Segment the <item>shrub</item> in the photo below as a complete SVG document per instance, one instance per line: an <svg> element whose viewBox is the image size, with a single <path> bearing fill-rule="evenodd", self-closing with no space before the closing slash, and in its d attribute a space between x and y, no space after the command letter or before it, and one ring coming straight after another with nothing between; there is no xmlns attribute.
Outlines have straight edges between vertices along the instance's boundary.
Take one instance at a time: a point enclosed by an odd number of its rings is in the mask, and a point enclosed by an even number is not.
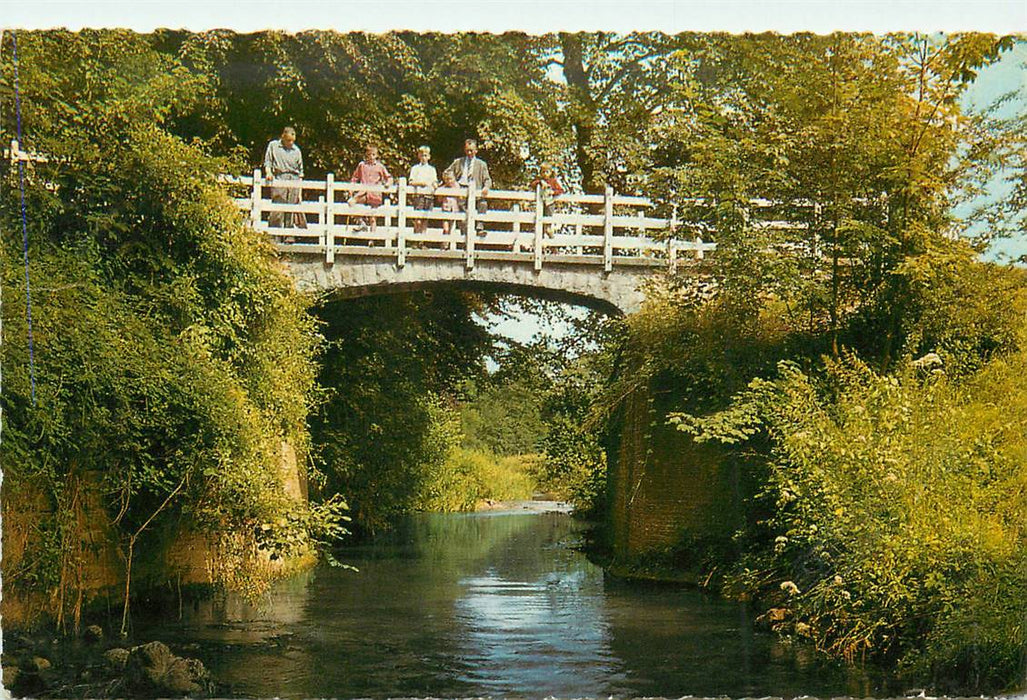
<svg viewBox="0 0 1027 700"><path fill-rule="evenodd" d="M777 379L753 381L728 410L702 419L678 413L671 419L700 440L711 439L734 443L762 433L770 438L766 484L757 498L772 505L772 515L748 536L748 552L729 585L789 611L788 621L777 624L813 638L821 649L851 659L867 655L901 660L903 667L930 678L944 691L999 689L1015 680L1025 642L1023 591L1027 585L1026 469L1027 394L1021 389L1027 354L1019 353L994 361L969 383L952 382L936 367L932 372L910 365L896 376L880 375L852 356L827 363L815 376L782 362Z"/></svg>

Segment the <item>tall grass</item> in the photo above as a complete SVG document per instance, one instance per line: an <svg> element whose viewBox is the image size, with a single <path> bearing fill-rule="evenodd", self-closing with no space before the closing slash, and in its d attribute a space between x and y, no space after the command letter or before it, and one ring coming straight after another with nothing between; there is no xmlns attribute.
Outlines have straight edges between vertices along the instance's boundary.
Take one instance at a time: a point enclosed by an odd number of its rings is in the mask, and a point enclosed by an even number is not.
<svg viewBox="0 0 1027 700"><path fill-rule="evenodd" d="M453 449L446 460L432 474L417 504L417 509L425 511L442 512L474 511L484 501L530 500L536 485L532 477L537 456L530 455L497 456L484 451L459 447Z"/></svg>

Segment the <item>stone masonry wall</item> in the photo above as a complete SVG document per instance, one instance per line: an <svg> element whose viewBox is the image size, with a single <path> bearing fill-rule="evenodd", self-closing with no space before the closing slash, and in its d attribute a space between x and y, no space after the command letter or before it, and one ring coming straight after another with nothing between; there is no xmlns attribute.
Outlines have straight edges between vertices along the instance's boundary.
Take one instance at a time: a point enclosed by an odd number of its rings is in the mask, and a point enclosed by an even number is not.
<svg viewBox="0 0 1027 700"><path fill-rule="evenodd" d="M690 539L721 539L729 537L740 522L739 498L734 472L715 447L693 443L690 437L665 424L666 413L677 408L668 393L660 393L650 386L628 397L613 428L618 433L610 445L609 464L610 511L609 520L611 543L617 559L627 560L650 553L661 551Z"/></svg>
<svg viewBox="0 0 1027 700"><path fill-rule="evenodd" d="M53 507L39 490L26 484L14 489L9 479L4 482L0 504L2 539L3 594L0 609L5 624L20 625L63 606L75 605L70 596L79 596L79 589L86 598L101 592L123 587L125 564L100 493L100 475L87 471L80 474L69 487L75 489L70 514L73 519L73 548L77 552L67 562L72 587L53 596L19 594L17 585L28 557L38 556L33 546L44 533L42 527L53 512ZM137 561L133 569L133 581L149 583L175 581L180 584L212 582L212 544L184 525L167 540L165 551L151 561ZM298 501L307 499L306 486L292 446L282 441L279 465L283 492ZM265 562L269 568L294 567L295 562Z"/></svg>

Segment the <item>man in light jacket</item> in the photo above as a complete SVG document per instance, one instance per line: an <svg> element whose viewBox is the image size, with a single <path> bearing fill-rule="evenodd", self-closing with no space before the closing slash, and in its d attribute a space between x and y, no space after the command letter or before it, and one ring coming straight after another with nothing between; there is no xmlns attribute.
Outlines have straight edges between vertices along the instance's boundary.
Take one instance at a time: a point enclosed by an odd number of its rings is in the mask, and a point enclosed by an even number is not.
<svg viewBox="0 0 1027 700"><path fill-rule="evenodd" d="M478 213L483 214L487 212L487 205L486 198L492 183L487 164L484 160L477 158L477 142L473 139L467 139L464 144L464 157L456 159L447 169L461 187L468 187L473 181L476 191ZM466 199L460 197L459 202L461 211L466 211ZM484 230L483 222L478 222L475 229L481 234Z"/></svg>
<svg viewBox="0 0 1027 700"><path fill-rule="evenodd" d="M304 175L302 153L295 143L296 133L293 127L287 126L283 129L280 139L272 140L268 145L265 153L264 164L265 176L269 184L274 180L302 180ZM288 227L307 228L306 215L299 212L270 212L269 223L271 227ZM296 204L302 203L302 191L298 188L271 187L271 198L273 203Z"/></svg>

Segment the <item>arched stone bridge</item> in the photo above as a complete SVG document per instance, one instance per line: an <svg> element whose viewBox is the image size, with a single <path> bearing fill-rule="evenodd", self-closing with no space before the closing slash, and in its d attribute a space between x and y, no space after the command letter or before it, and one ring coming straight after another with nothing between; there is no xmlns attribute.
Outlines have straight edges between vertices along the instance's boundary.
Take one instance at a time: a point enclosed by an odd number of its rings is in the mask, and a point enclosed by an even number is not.
<svg viewBox="0 0 1027 700"><path fill-rule="evenodd" d="M335 290L343 298L385 293L397 293L447 284L505 292L584 306L612 314L630 313L639 309L645 296L641 285L657 268L653 266L618 266L610 273L604 273L593 264L568 262L546 265L535 271L530 259L526 261L479 258L471 269L467 267L463 258L423 255L409 256L404 267L396 265L394 256L347 255L329 266L319 257L289 253L283 262L301 290Z"/></svg>
<svg viewBox="0 0 1027 700"><path fill-rule="evenodd" d="M647 216L651 203L647 198L615 195L609 187L603 195L564 194L547 207L541 191L490 190L484 199L472 188L412 188L402 178L393 186L371 186L335 181L332 173L324 180L264 182L258 169L249 177L222 177L222 181L247 190L234 201L254 228L267 232L301 290L335 290L344 296L397 292L446 283L484 287L589 306L610 312L629 313L638 309L644 298L642 282L655 274L700 259L716 246L697 237L687 240L680 238L672 220ZM382 193L383 205L375 207L352 203L352 196L360 192ZM299 204L272 202L273 189L301 191ZM426 195L432 208L420 209Z"/></svg>

